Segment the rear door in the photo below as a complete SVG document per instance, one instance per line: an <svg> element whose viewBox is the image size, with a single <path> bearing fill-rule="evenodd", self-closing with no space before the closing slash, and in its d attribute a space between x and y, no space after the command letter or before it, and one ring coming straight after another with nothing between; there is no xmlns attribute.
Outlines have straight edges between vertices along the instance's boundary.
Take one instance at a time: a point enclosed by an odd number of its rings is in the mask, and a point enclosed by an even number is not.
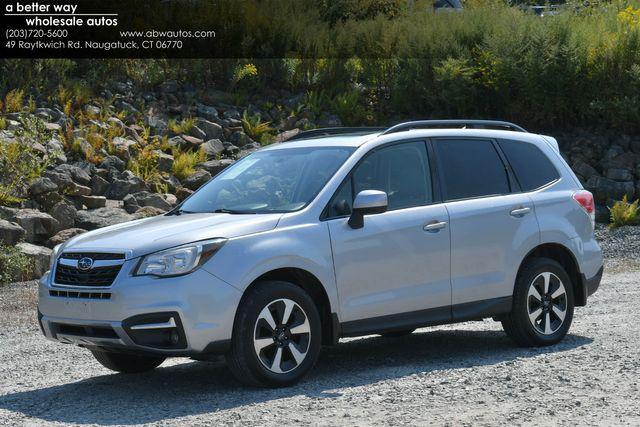
<svg viewBox="0 0 640 427"><path fill-rule="evenodd" d="M330 233L340 304L343 333L354 334L369 329L392 327L397 324L448 320L450 316L451 293L449 271L450 248L447 211L434 192L429 158L424 140L399 143L379 148L364 157L345 181L329 204L328 225ZM361 191L371 189L384 191L388 194L389 208L385 213L365 216L363 229L351 229L347 223L354 195ZM379 323L353 321L392 315L402 314L401 317L379 319Z"/></svg>
<svg viewBox="0 0 640 427"><path fill-rule="evenodd" d="M539 229L531 199L527 194L520 193L519 188L496 142L489 139L459 138L440 138L432 140L437 156L444 199L449 215L451 242L451 273L453 317L465 317L465 310L469 308L468 303L477 303L478 308L484 304L489 312L502 304L508 309L519 264L530 249L536 246L539 239Z"/></svg>

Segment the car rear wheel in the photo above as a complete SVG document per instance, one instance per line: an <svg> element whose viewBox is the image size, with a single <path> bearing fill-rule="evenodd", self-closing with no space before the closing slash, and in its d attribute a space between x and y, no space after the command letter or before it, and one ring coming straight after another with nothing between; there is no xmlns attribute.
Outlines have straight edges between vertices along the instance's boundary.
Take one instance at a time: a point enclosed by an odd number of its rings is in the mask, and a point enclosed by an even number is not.
<svg viewBox="0 0 640 427"><path fill-rule="evenodd" d="M266 281L257 284L245 297L238 310L234 326L231 351L226 357L233 375L240 381L253 386L279 387L289 385L298 381L312 368L318 357L321 344L321 331L320 318L317 308L307 293L299 287L287 282L273 281Z"/></svg>
<svg viewBox="0 0 640 427"><path fill-rule="evenodd" d="M159 356L141 356L129 354L104 351L102 350L91 350L91 352L97 361L105 367L111 370L122 373L139 373L152 370L159 366L165 359L165 357Z"/></svg>
<svg viewBox="0 0 640 427"><path fill-rule="evenodd" d="M554 260L543 258L536 258L527 262L518 275L514 292L512 312L501 321L507 335L520 345L525 346L543 346L557 343L566 335L572 322L574 307L573 287L570 278L562 266Z"/></svg>

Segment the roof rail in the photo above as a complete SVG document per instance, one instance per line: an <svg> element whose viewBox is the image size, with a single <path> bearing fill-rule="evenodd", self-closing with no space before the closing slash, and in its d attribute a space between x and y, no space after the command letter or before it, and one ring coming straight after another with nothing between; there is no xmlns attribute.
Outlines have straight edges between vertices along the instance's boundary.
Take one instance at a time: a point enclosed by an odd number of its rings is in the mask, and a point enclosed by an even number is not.
<svg viewBox="0 0 640 427"><path fill-rule="evenodd" d="M520 132L527 132L524 128L512 123L503 121L483 120L467 120L462 119L458 120L428 120L407 122L398 124L387 129L380 135L383 135L420 128L456 128L489 129L508 130Z"/></svg>
<svg viewBox="0 0 640 427"><path fill-rule="evenodd" d="M387 129L386 127L336 127L332 128L323 128L310 130L301 132L286 140L286 142L303 139L339 135L343 135L363 133L364 134L381 132Z"/></svg>

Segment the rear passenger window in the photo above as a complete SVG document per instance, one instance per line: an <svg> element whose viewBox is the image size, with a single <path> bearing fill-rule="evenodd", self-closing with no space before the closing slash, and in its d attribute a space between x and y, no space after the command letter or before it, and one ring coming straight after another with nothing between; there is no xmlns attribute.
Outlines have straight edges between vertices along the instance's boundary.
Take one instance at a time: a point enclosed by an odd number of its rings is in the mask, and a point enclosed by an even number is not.
<svg viewBox="0 0 640 427"><path fill-rule="evenodd" d="M541 187L559 178L559 173L544 153L537 147L533 144L520 141L516 141L500 140L499 144L508 160L519 183L523 191L530 191Z"/></svg>
<svg viewBox="0 0 640 427"><path fill-rule="evenodd" d="M444 180L443 186L447 200L454 200L486 196L506 194L510 192L508 175L504 165L492 142L487 140L442 139L433 141L440 163Z"/></svg>

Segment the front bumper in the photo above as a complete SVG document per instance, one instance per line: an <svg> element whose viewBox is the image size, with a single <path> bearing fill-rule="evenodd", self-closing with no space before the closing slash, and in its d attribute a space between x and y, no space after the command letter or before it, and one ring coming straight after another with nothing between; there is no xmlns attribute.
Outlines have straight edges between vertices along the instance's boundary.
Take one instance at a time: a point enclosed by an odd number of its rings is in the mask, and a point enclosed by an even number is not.
<svg viewBox="0 0 640 427"><path fill-rule="evenodd" d="M137 260L127 260L110 288L101 288L56 285L48 274L40 280L38 309L40 325L45 336L50 340L90 347L97 347L130 352L185 356L224 351L231 337L235 312L241 297L240 291L204 270L199 269L188 275L169 278L157 278L149 276L131 276Z"/></svg>

